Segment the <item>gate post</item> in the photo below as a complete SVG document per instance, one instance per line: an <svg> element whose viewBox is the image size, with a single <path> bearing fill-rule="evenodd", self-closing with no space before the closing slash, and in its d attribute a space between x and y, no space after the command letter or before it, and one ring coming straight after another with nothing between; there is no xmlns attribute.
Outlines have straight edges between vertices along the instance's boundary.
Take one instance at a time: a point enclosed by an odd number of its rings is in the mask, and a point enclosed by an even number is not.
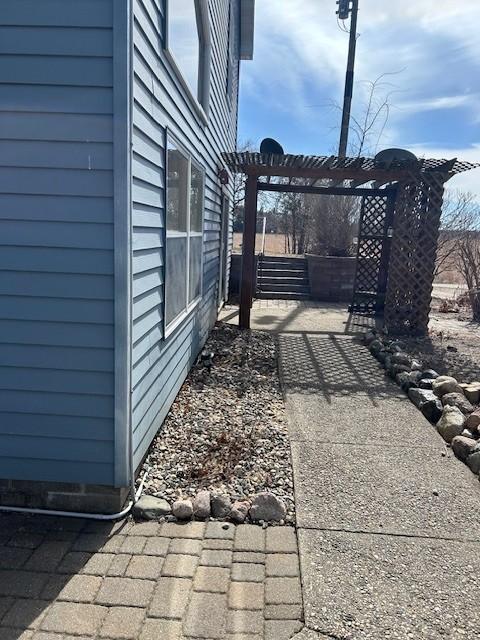
<svg viewBox="0 0 480 640"><path fill-rule="evenodd" d="M255 272L255 249L256 227L257 205L257 193L258 189L257 178L255 175L248 175L246 182L243 237L242 248L242 264L241 273L240 296L239 323L240 328L250 329L250 313L252 304Z"/></svg>

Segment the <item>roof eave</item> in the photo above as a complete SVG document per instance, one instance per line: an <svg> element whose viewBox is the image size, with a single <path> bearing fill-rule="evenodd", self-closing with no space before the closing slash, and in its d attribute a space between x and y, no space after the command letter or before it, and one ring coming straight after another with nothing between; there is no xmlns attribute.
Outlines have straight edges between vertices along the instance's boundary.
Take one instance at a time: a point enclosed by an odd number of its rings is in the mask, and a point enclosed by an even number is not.
<svg viewBox="0 0 480 640"><path fill-rule="evenodd" d="M254 27L255 5L255 0L241 0L240 13L240 60L253 60L254 40Z"/></svg>

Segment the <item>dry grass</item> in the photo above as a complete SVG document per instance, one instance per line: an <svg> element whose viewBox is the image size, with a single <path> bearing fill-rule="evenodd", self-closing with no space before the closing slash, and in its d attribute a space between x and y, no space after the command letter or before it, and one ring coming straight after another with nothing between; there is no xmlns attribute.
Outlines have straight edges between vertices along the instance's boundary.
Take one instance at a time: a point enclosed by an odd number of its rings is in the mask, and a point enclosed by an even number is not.
<svg viewBox="0 0 480 640"><path fill-rule="evenodd" d="M266 234L265 239L265 253L272 255L285 254L285 239L283 234L277 233L273 233L271 234ZM241 252L242 242L242 233L233 233L233 252ZM256 233L256 242L255 249L256 253L260 252L262 247L262 233Z"/></svg>

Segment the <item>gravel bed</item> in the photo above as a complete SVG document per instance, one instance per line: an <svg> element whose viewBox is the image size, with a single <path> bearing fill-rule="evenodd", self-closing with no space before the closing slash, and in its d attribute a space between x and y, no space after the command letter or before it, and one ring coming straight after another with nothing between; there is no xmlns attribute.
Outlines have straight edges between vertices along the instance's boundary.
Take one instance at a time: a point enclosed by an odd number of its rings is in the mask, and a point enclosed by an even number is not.
<svg viewBox="0 0 480 640"><path fill-rule="evenodd" d="M476 323L465 313L444 313L432 312L430 316L429 333L427 337L418 338L402 339L405 344L407 352L414 357L422 360L426 367L433 369L442 375L450 375L464 382L480 380L480 326Z"/></svg>
<svg viewBox="0 0 480 640"><path fill-rule="evenodd" d="M179 498L193 497L199 490L206 489L215 494L227 494L233 500L252 500L257 493L265 491L273 494L284 502L287 510L286 523L294 523L293 478L284 404L280 390L276 341L271 335L256 331L243 331L224 323L217 323L212 331L203 351L184 383L159 433L151 446L143 468L151 467L143 493L165 499L170 503Z"/></svg>

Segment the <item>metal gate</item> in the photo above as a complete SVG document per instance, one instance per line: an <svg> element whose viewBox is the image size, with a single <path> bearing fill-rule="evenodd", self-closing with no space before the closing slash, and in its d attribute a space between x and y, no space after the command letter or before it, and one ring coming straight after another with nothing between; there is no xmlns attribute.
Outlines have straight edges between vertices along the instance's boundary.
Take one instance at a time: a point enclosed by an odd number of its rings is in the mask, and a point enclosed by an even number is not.
<svg viewBox="0 0 480 640"><path fill-rule="evenodd" d="M387 283L390 248L393 229L395 190L378 191L374 194L362 196L357 249L357 258L353 297L349 310L355 312L374 314L383 313Z"/></svg>

